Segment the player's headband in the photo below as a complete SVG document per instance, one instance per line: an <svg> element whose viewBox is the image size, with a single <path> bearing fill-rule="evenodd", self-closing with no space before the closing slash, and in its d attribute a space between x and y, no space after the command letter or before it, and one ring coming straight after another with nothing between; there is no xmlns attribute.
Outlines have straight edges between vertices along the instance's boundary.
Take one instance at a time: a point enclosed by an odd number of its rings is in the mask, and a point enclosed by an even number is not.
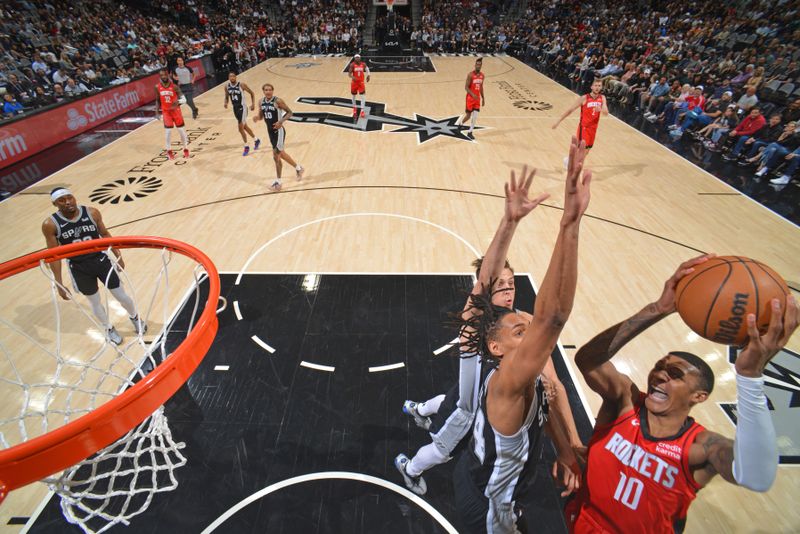
<svg viewBox="0 0 800 534"><path fill-rule="evenodd" d="M57 200L65 196L72 195L72 193L69 189L65 188L61 188L51 193L51 201L55 202Z"/></svg>

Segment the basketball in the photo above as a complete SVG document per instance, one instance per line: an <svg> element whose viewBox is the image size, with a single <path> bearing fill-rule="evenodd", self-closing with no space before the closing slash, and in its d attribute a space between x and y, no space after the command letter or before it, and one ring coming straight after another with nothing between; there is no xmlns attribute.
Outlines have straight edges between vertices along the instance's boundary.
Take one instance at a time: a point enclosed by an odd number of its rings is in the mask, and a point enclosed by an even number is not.
<svg viewBox="0 0 800 534"><path fill-rule="evenodd" d="M785 281L771 267L752 259L735 256L724 256L712 258L696 267L694 271L680 280L676 289L676 305L678 313L690 328L705 339L728 345L742 345L748 338L746 318L749 313L755 314L757 326L761 335L767 331L771 316L771 299L780 298L782 310L784 310L789 289Z"/></svg>

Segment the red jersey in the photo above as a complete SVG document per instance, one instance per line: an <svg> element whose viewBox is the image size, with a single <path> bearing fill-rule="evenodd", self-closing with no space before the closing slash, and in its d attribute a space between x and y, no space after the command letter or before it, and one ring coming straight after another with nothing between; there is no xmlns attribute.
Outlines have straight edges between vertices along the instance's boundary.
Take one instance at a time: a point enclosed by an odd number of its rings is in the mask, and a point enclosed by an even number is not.
<svg viewBox="0 0 800 534"><path fill-rule="evenodd" d="M689 110L692 110L697 107L704 108L705 104L705 97L702 95L699 96L691 95L686 98Z"/></svg>
<svg viewBox="0 0 800 534"><path fill-rule="evenodd" d="M357 63L353 61L350 66L350 72L353 77L355 82L364 82L367 68L366 63L362 62Z"/></svg>
<svg viewBox="0 0 800 534"><path fill-rule="evenodd" d="M171 109L177 106L178 98L177 92L173 83L170 83L169 86L163 86L160 80L157 86L160 98L161 108L163 110Z"/></svg>
<svg viewBox="0 0 800 534"><path fill-rule="evenodd" d="M642 419L646 412L642 405L646 396L642 394L635 407L610 424L596 427L588 446L588 457L583 486L564 511L571 533L674 533L676 526L685 521L688 508L700 487L694 479L688 465L689 449L696 437L705 428L689 418L679 434L665 439L656 439L648 435L646 418Z"/></svg>
<svg viewBox="0 0 800 534"><path fill-rule="evenodd" d="M470 73L470 91L475 94L478 99L481 95L481 90L484 80L484 73L482 72L476 74L473 70Z"/></svg>
<svg viewBox="0 0 800 534"><path fill-rule="evenodd" d="M595 99L590 93L585 95L586 100L585 103L581 105L581 111L580 122L581 126L588 127L596 126L599 122L601 112L603 103L603 97L600 93Z"/></svg>

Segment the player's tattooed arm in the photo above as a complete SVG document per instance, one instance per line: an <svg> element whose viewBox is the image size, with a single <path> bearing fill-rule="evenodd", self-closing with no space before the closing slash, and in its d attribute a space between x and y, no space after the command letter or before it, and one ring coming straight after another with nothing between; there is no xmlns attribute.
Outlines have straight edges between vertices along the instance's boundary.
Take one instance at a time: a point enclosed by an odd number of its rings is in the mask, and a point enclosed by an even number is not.
<svg viewBox="0 0 800 534"><path fill-rule="evenodd" d="M158 118L161 111L160 93L158 87L158 85L154 85L156 97L155 101L156 111L156 118Z"/></svg>
<svg viewBox="0 0 800 534"><path fill-rule="evenodd" d="M287 121L293 116L293 112L288 106L283 99L277 97L276 102L276 106L280 109L282 109L285 113L281 120L279 122L282 124Z"/></svg>
<svg viewBox="0 0 800 534"><path fill-rule="evenodd" d="M694 469L694 480L703 487L717 474L727 481L733 484L738 484L733 473L734 441L711 431L704 431L699 434L696 440L692 445L689 452L689 462L690 468Z"/></svg>
<svg viewBox="0 0 800 534"><path fill-rule="evenodd" d="M612 412L619 408L627 407L629 402L633 402L639 391L632 383L629 377L620 373L610 361L613 356L628 343L651 326L676 311L675 290L680 279L694 271L694 266L704 262L714 254L698 256L682 263L669 279L664 284L662 293L658 300L647 305L634 315L597 335L580 349L576 355L575 361L585 378L589 386L606 400L618 403L608 407Z"/></svg>

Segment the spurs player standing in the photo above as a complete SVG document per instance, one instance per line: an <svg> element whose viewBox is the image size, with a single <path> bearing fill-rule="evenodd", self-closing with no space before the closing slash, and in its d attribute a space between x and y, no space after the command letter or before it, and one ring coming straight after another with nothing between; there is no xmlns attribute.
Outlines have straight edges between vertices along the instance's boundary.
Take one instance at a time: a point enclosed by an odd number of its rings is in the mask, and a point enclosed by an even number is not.
<svg viewBox="0 0 800 534"><path fill-rule="evenodd" d="M264 97L260 100L258 114L254 118L254 122L264 119L266 124L269 137L273 150L273 155L277 176L270 188L277 191L281 189L282 160L284 160L295 168L297 180L302 179L304 170L285 150L285 142L286 134L283 125L292 115L292 111L283 100L274 95L274 86L266 82L262 87Z"/></svg>
<svg viewBox="0 0 800 534"><path fill-rule="evenodd" d="M254 149L257 150L260 145L260 139L257 138L247 123L247 107L244 102L243 90L250 94L251 100L250 111L255 110L255 97L253 92L245 83L237 81L237 77L234 72L230 72L228 76L229 81L226 85L224 106L227 110L229 101L230 101L233 107L234 116L237 120L238 131L242 137L244 143L243 156L248 156L250 149L248 143L247 133L254 138Z"/></svg>

